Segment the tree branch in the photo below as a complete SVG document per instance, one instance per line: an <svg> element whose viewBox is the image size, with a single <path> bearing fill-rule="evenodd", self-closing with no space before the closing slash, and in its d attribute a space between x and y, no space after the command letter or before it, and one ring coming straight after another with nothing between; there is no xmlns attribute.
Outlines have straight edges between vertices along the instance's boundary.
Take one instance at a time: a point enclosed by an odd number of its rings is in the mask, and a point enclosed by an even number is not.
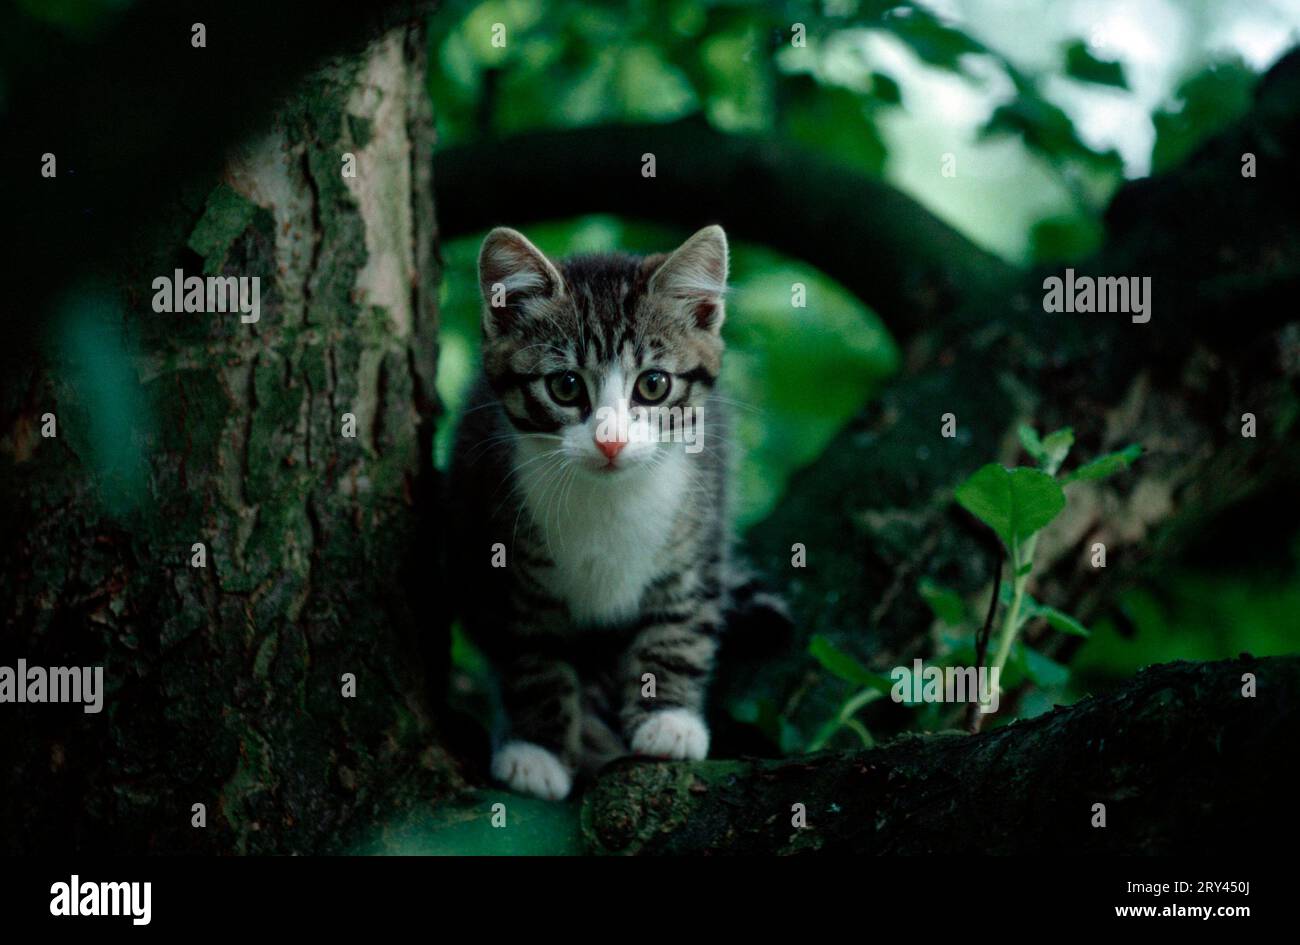
<svg viewBox="0 0 1300 945"><path fill-rule="evenodd" d="M502 224L517 225L593 212L615 213L689 228L721 221L732 236L768 245L818 266L875 308L896 335L904 338L987 292L1005 286L1017 271L981 248L890 185L776 139L721 134L696 118L667 124L635 124L533 132L451 149L435 155L435 179L441 235L445 238ZM656 177L642 177L643 155L655 156Z"/></svg>
<svg viewBox="0 0 1300 945"><path fill-rule="evenodd" d="M623 762L607 770L585 796L582 814L584 839L591 850L607 853L985 853L1006 854L1039 852L1151 854L1237 852L1245 839L1265 836L1287 849L1279 834L1295 835L1296 816L1277 801L1290 791L1289 759L1300 732L1300 657L1257 659L1245 657L1230 662L1167 664L1149 668L1115 692L980 735L942 734L905 737L881 748L845 753L824 753L781 761ZM1258 696L1244 697L1242 676L1255 673ZM805 805L807 827L792 827L795 804ZM1097 804L1105 805L1105 827L1094 826Z"/></svg>

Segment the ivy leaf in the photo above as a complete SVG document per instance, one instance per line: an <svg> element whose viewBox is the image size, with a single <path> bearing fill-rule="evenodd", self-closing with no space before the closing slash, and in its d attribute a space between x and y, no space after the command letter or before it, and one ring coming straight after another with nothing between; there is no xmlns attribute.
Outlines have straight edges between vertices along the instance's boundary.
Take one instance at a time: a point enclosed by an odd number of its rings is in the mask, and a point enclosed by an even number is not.
<svg viewBox="0 0 1300 945"><path fill-rule="evenodd" d="M1064 477L1063 483L1085 480L1096 480L1103 479L1127 468L1142 454L1141 445L1133 444L1118 452L1107 454L1083 465Z"/></svg>
<svg viewBox="0 0 1300 945"><path fill-rule="evenodd" d="M1059 484L1050 476L1036 469L1020 467L1010 470L995 463L986 465L956 488L955 497L962 506L994 530L1008 548L1039 531L1055 518L1065 505L1065 496Z"/></svg>
<svg viewBox="0 0 1300 945"><path fill-rule="evenodd" d="M809 654L814 657L823 668L840 679L887 694L891 691L893 685L890 679L869 670L853 656L839 648L823 635L817 634L812 637L808 649Z"/></svg>

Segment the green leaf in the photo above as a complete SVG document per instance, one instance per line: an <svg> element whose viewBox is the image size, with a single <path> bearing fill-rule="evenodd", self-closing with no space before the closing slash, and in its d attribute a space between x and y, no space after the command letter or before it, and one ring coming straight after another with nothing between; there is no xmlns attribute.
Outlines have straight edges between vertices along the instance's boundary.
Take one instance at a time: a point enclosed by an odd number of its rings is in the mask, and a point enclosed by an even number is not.
<svg viewBox="0 0 1300 945"><path fill-rule="evenodd" d="M808 653L815 658L823 668L837 677L849 682L886 693L892 689L892 683L889 678L872 672L864 666L852 655L840 649L824 636L816 633L809 642Z"/></svg>
<svg viewBox="0 0 1300 945"><path fill-rule="evenodd" d="M1013 646L1000 673L999 684L1003 690L1011 690L1022 684L1026 677L1025 665L1022 653L1023 646L1019 644ZM949 662L945 665L974 665L974 656L972 651L968 663ZM991 657L985 662L991 664Z"/></svg>
<svg viewBox="0 0 1300 945"><path fill-rule="evenodd" d="M1065 69L1066 74L1078 80L1125 89L1128 88L1122 65L1118 62L1100 60L1093 56L1083 41L1077 41L1067 46Z"/></svg>
<svg viewBox="0 0 1300 945"><path fill-rule="evenodd" d="M1095 480L1102 479L1127 468L1142 454L1141 445L1133 444L1118 452L1105 455L1085 464L1066 476L1062 481L1066 483L1083 480Z"/></svg>
<svg viewBox="0 0 1300 945"><path fill-rule="evenodd" d="M953 71L960 71L962 57L971 54L979 54L988 52L984 46L965 32L947 24L924 8L914 5L908 9L907 17L894 17L889 20L889 30L900 40L909 46L918 57L928 64Z"/></svg>
<svg viewBox="0 0 1300 945"><path fill-rule="evenodd" d="M1075 618L1048 605L1036 605L1034 615L1044 618L1049 625L1060 632L1076 636L1085 637L1090 636L1090 631Z"/></svg>
<svg viewBox="0 0 1300 945"><path fill-rule="evenodd" d="M822 750L841 728L842 724L839 718L835 717L823 723L814 736L808 743L806 750L812 752Z"/></svg>
<svg viewBox="0 0 1300 945"><path fill-rule="evenodd" d="M979 134L983 138L1011 135L1020 137L1026 146L1053 165L1075 164L1110 178L1118 178L1123 173L1123 161L1113 148L1102 152L1094 151L1080 139L1068 114L1058 106L1044 98L1031 83L1019 82L1017 86L1018 93L1016 97L998 107L982 127Z"/></svg>
<svg viewBox="0 0 1300 945"><path fill-rule="evenodd" d="M1049 474L1054 474L1068 454L1074 442L1074 436L1072 428L1066 427L1052 433L1042 441L1045 455L1042 465Z"/></svg>
<svg viewBox="0 0 1300 945"><path fill-rule="evenodd" d="M1179 164L1204 140L1235 122L1250 109L1254 99L1253 92L1258 76L1239 56L1229 60L1213 64L1182 82L1171 97L1174 101L1151 116L1156 135L1152 153L1152 174L1159 173Z"/></svg>
<svg viewBox="0 0 1300 945"><path fill-rule="evenodd" d="M896 105L901 102L901 94L897 82L889 76L879 72L872 72L871 77L871 95L884 104Z"/></svg>
<svg viewBox="0 0 1300 945"><path fill-rule="evenodd" d="M1041 438L1033 428L1027 425L1023 425L1018 428L1019 439L1026 452L1050 475L1054 475L1067 455L1074 442L1073 428L1063 428L1054 432L1045 438Z"/></svg>
<svg viewBox="0 0 1300 945"><path fill-rule="evenodd" d="M1042 604L1027 592L1023 594L1021 605L1021 626L1029 620L1041 617L1052 627L1061 632L1082 637L1091 636L1088 628L1071 616L1049 605ZM1000 603L1004 606L1010 606L1013 596L1013 588L1005 582L1000 589Z"/></svg>
<svg viewBox="0 0 1300 945"><path fill-rule="evenodd" d="M879 173L884 166L886 148L863 95L843 88L819 84L809 77L800 75L787 79L783 113L786 133L791 139L812 148L845 165L867 173Z"/></svg>
<svg viewBox="0 0 1300 945"><path fill-rule="evenodd" d="M966 622L969 616L969 611L962 597L951 589L942 587L927 578L922 578L918 583L918 591L937 618L946 624L958 626Z"/></svg>
<svg viewBox="0 0 1300 945"><path fill-rule="evenodd" d="M1059 687L1069 680L1069 669L1046 656L1026 646L1020 646L1020 653L1026 674L1035 684L1044 687Z"/></svg>
<svg viewBox="0 0 1300 945"><path fill-rule="evenodd" d="M998 464L988 464L956 488L956 501L995 531L1008 548L1039 531L1057 516L1065 504L1065 497L1058 483L1050 476L1036 469L1021 467L1007 469Z"/></svg>
<svg viewBox="0 0 1300 945"><path fill-rule="evenodd" d="M1027 425L1021 425L1018 429L1019 439L1026 452L1036 461L1041 461L1046 455L1043 443L1035 429Z"/></svg>
<svg viewBox="0 0 1300 945"><path fill-rule="evenodd" d="M1098 250L1105 231L1094 217L1086 213L1070 212L1051 215L1037 220L1032 226L1030 233L1033 262L1047 264L1080 261Z"/></svg>
<svg viewBox="0 0 1300 945"><path fill-rule="evenodd" d="M999 592L999 603L1005 606L1009 605L1012 600L1014 592L1010 582L1004 582L1000 585ZM1026 600L1030 599L1028 594L1025 595Z"/></svg>

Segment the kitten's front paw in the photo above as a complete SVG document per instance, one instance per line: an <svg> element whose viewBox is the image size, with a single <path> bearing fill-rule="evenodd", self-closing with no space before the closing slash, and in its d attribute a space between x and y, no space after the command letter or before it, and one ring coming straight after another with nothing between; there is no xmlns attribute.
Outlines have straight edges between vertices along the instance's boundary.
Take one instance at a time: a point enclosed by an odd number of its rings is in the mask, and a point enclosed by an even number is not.
<svg viewBox="0 0 1300 945"><path fill-rule="evenodd" d="M505 783L514 791L550 800L562 800L569 794L572 782L571 774L554 754L541 746L526 741L513 741L505 744L495 752L492 760L491 771L494 778Z"/></svg>
<svg viewBox="0 0 1300 945"><path fill-rule="evenodd" d="M677 708L652 712L631 736L630 747L633 753L657 758L698 760L706 757L709 744L709 731L700 717L689 710Z"/></svg>

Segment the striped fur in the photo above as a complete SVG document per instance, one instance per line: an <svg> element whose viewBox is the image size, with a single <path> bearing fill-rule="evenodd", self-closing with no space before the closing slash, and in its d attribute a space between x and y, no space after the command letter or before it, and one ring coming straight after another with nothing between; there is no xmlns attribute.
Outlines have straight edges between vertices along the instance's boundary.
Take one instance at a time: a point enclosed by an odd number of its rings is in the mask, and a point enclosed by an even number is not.
<svg viewBox="0 0 1300 945"><path fill-rule="evenodd" d="M669 256L583 255L555 265L515 230L495 229L485 240L480 257L483 316L483 372L458 431L450 485L454 517L452 555L465 627L498 669L505 720L494 755L493 774L519 790L545 797L564 797L576 776L630 751L667 757L703 757L708 748L704 701L733 585L727 527L727 417L715 388L721 366L727 248L722 229L709 226ZM632 437L612 461L601 450L599 420L608 411L647 414L638 383L649 370L669 375L665 430L699 434L697 444ZM560 403L546 381L566 372L580 376L583 397Z"/></svg>

